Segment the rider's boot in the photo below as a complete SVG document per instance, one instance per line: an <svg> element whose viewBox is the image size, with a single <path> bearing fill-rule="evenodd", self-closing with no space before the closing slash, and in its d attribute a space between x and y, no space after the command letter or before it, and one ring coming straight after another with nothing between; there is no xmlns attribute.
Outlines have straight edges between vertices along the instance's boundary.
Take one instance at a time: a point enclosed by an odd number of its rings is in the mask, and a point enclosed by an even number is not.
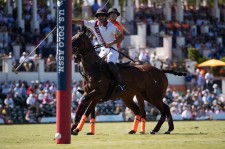
<svg viewBox="0 0 225 149"><path fill-rule="evenodd" d="M117 85L116 86L115 94L118 94L125 90L125 85L123 85L121 80L121 76L119 72L119 67L118 69L117 65L112 62L109 62L108 65L108 67L113 76L115 80Z"/></svg>

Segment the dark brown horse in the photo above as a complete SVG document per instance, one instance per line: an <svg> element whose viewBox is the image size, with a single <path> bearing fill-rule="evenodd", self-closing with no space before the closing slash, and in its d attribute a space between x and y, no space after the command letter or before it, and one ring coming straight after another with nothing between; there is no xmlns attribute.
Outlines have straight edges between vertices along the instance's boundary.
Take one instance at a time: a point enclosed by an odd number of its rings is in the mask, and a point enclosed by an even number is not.
<svg viewBox="0 0 225 149"><path fill-rule="evenodd" d="M145 133L145 120L146 116L144 108L144 99L156 107L161 113L161 117L154 129L149 133L154 134L159 131L166 118L167 118L169 127L167 132L164 132L168 134L174 129L173 120L170 111L169 106L163 103L162 99L164 98L168 85L168 81L165 73L171 73L179 75L183 75L183 73L177 73L179 72L161 70L155 67L148 64L142 65L132 65L128 64L125 66L121 64L119 66L122 79L125 86L125 91L118 95L115 95L115 85L113 80L110 74L107 70L107 66L106 62L97 55L93 46L90 40L84 32L80 32L73 36L72 43L72 51L75 64L81 62L84 70L83 74L85 82L84 94L78 107L76 112L75 121L71 128L71 134L77 135L81 131L84 124L88 116L92 113L91 125L92 123L93 125L95 117L94 113L96 104L102 101L109 99L116 99L121 98L125 105L133 111L135 115L134 123L132 129L129 133L131 134L136 133L139 121L141 121L141 133ZM134 103L133 98L136 94L138 102L139 107ZM94 134L93 127L89 134Z"/></svg>

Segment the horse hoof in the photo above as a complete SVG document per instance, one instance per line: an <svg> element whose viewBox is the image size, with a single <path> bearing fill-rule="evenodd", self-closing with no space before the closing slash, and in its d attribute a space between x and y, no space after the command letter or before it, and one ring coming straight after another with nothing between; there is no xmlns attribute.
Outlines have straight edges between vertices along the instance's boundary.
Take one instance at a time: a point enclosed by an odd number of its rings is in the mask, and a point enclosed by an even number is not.
<svg viewBox="0 0 225 149"><path fill-rule="evenodd" d="M150 134L156 134L156 132L152 131L150 132L148 133Z"/></svg>
<svg viewBox="0 0 225 149"><path fill-rule="evenodd" d="M87 132L89 133L86 133L86 135L93 135L95 134L91 132Z"/></svg>
<svg viewBox="0 0 225 149"><path fill-rule="evenodd" d="M79 129L75 129L72 131L72 135L78 135L79 131Z"/></svg>
<svg viewBox="0 0 225 149"><path fill-rule="evenodd" d="M138 133L142 135L146 133L142 131Z"/></svg>
<svg viewBox="0 0 225 149"><path fill-rule="evenodd" d="M132 130L127 133L129 134L133 134L137 133L133 130Z"/></svg>
<svg viewBox="0 0 225 149"><path fill-rule="evenodd" d="M167 131L163 134L170 134L170 131Z"/></svg>
<svg viewBox="0 0 225 149"><path fill-rule="evenodd" d="M72 124L71 127L71 134L73 134L73 131L76 129L77 125L78 124Z"/></svg>

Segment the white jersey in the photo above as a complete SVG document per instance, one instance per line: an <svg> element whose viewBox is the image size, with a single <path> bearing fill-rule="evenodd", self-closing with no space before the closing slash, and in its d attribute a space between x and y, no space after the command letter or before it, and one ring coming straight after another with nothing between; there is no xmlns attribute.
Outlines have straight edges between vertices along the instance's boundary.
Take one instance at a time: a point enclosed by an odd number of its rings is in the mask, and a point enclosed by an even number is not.
<svg viewBox="0 0 225 149"><path fill-rule="evenodd" d="M118 29L112 23L108 21L106 25L107 26L98 26L102 37L104 40L104 42L113 42L115 39L115 35L118 31ZM107 62L111 62L116 63L118 60L119 54L117 48L116 44L112 45L112 46L115 50L108 48L102 47L100 52L99 55L101 57L107 56ZM96 20L84 20L83 22L86 27L90 29L97 39L100 44L104 44L99 37L99 36L96 32L95 28ZM117 51L115 51L116 49Z"/></svg>

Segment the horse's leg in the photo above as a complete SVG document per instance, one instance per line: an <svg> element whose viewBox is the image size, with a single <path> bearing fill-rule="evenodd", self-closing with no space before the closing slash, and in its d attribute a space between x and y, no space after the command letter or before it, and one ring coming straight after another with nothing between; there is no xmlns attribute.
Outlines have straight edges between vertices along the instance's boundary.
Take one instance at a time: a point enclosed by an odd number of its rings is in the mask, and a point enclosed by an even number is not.
<svg viewBox="0 0 225 149"><path fill-rule="evenodd" d="M90 126L90 132L87 133L87 135L94 135L95 133L95 109L92 109L91 113Z"/></svg>
<svg viewBox="0 0 225 149"><path fill-rule="evenodd" d="M71 126L71 134L76 135L77 135L77 133L73 133L75 132L75 128L77 128L78 124L80 121L86 109L87 105L89 105L89 104L92 100L94 96L97 96L95 95L100 93L98 93L94 90L89 93L86 93L85 91L84 95L81 98L80 103L77 108L76 113L74 120L74 122Z"/></svg>
<svg viewBox="0 0 225 149"><path fill-rule="evenodd" d="M73 124L71 126L71 134L75 135L77 135L73 133L73 132L78 125L82 117L82 115L83 115L88 104L88 102L84 102L82 99L84 97L81 97L81 102L80 103L77 108L75 114L76 112L75 116L73 120Z"/></svg>
<svg viewBox="0 0 225 149"><path fill-rule="evenodd" d="M82 130L83 126L87 119L87 118L92 111L93 110L95 110L95 107L97 103L99 100L92 100L84 113L77 127L75 127L77 128L73 130L73 134L75 135L79 135L77 134Z"/></svg>
<svg viewBox="0 0 225 149"><path fill-rule="evenodd" d="M73 121L73 122L71 126L71 134L73 134L73 130L77 127L80 121L82 116L85 111L86 104L82 102L78 105L78 106L75 113L76 113L74 118Z"/></svg>
<svg viewBox="0 0 225 149"><path fill-rule="evenodd" d="M131 134L135 134L137 131L138 125L140 121L140 112L139 108L132 99L132 97L128 98L122 98L123 101L126 106L134 112L135 116L133 125L132 130L127 133Z"/></svg>
<svg viewBox="0 0 225 149"><path fill-rule="evenodd" d="M144 98L141 94L138 94L136 95L140 111L141 121L141 129L140 134L145 134L146 119L146 113L145 109Z"/></svg>
<svg viewBox="0 0 225 149"><path fill-rule="evenodd" d="M161 116L156 126L150 133L150 134L154 134L159 131L166 118L167 118L169 127L168 131L165 132L165 134L170 134L170 132L174 130L174 128L173 119L168 105L162 102L162 105L163 109L161 109L161 104L159 105L155 105L161 113Z"/></svg>
<svg viewBox="0 0 225 149"><path fill-rule="evenodd" d="M170 132L174 130L174 128L173 119L168 105L164 103L163 102L165 112L167 117L168 123L168 127L169 125L168 131L165 132L165 134L170 134Z"/></svg>
<svg viewBox="0 0 225 149"><path fill-rule="evenodd" d="M150 134L154 134L159 131L166 118L166 114L164 105L162 101L159 103L153 103L154 106L161 112L161 116L157 123L157 124L154 129L150 132Z"/></svg>

